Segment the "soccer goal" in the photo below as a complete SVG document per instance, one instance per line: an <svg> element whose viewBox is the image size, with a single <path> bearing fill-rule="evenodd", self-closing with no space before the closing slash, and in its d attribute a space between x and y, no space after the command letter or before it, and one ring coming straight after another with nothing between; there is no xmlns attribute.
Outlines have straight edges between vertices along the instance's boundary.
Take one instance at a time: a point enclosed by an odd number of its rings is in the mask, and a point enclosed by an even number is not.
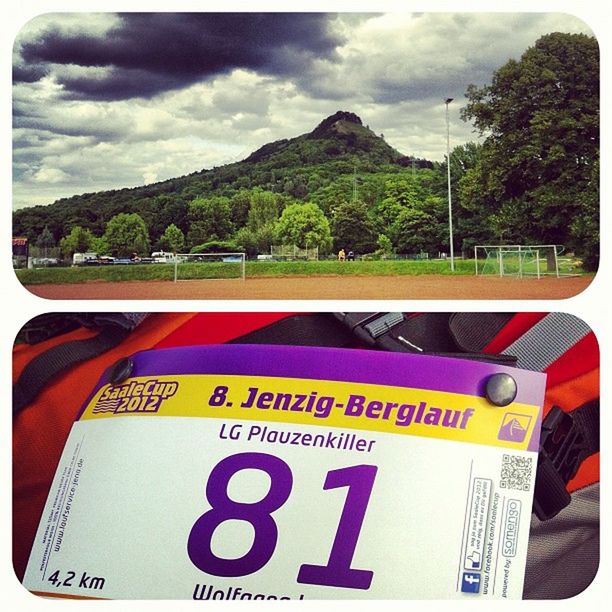
<svg viewBox="0 0 612 612"><path fill-rule="evenodd" d="M554 276L558 278L561 276L559 265L559 254L564 249L559 245L478 245L474 247L475 271L476 275L496 275L500 277L508 276L521 278L526 277L533 277Z"/></svg>
<svg viewBox="0 0 612 612"><path fill-rule="evenodd" d="M302 248L295 245L271 245L270 249L270 253L273 259L286 260L293 260L297 259L308 260L318 260L319 252L318 247L308 247Z"/></svg>
<svg viewBox="0 0 612 612"><path fill-rule="evenodd" d="M220 253L176 254L174 264L174 281L195 280L245 280L245 252L240 253Z"/></svg>

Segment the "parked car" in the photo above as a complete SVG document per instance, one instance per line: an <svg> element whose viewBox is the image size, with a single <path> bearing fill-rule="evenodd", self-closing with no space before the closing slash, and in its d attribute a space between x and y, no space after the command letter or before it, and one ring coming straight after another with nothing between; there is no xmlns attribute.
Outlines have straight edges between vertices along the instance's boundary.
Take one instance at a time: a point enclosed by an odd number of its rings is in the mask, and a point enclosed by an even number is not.
<svg viewBox="0 0 612 612"><path fill-rule="evenodd" d="M98 262L98 253L94 252L85 252L83 253L73 253L73 260L72 265L75 266L83 265L87 265L89 261ZM92 264L97 266L97 263Z"/></svg>
<svg viewBox="0 0 612 612"><path fill-rule="evenodd" d="M152 252L151 257L154 263L175 263L175 257L174 253L161 251L159 252Z"/></svg>
<svg viewBox="0 0 612 612"><path fill-rule="evenodd" d="M60 260L58 258L46 257L40 258L33 258L32 263L33 267L48 267L57 266L60 264Z"/></svg>

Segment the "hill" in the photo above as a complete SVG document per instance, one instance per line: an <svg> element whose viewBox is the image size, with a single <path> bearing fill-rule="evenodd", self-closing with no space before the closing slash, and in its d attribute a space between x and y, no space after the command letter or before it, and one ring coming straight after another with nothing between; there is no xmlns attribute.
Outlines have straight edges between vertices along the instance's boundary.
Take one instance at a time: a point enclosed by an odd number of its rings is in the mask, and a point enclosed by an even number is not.
<svg viewBox="0 0 612 612"><path fill-rule="evenodd" d="M314 199L324 210L327 205L321 203L321 194L339 183L350 194L353 173L357 173L362 181L367 182L367 176L399 173L406 167L433 168L432 162L404 156L377 135L353 112L339 111L324 119L310 132L296 137L268 143L249 155L245 160L140 187L88 193L61 199L49 205L20 209L13 214L13 234L25 236L34 242L47 225L56 240L68 234L71 228L78 225L90 230L97 235L101 235L109 219L121 212L137 212L147 221L152 241L156 241L165 227L173 222L187 232L187 208L192 199L216 195L231 197L245 189L259 188L299 201Z"/></svg>
<svg viewBox="0 0 612 612"><path fill-rule="evenodd" d="M265 145L246 158L245 163L263 163L272 166L285 167L294 163L309 164L324 163L331 160L336 160L340 157L353 156L353 161L367 164L376 163L397 163L402 157L400 153L394 149L367 127L363 126L361 119L354 113L339 111L324 120L310 133L288 140L281 140Z"/></svg>

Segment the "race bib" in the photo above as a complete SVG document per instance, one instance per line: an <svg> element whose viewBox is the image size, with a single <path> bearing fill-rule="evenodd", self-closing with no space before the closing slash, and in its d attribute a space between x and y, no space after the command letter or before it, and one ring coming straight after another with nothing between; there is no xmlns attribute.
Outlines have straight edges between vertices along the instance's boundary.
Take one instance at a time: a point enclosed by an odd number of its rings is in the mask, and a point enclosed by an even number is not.
<svg viewBox="0 0 612 612"><path fill-rule="evenodd" d="M130 378L114 384L104 375L71 429L41 520L23 583L30 591L49 596L133 599L162 598L202 600L384 598L521 598L546 375L482 362L376 351L286 347L224 345L148 351L134 355ZM516 399L501 408L484 394L488 381L498 375L510 375L516 384Z"/></svg>

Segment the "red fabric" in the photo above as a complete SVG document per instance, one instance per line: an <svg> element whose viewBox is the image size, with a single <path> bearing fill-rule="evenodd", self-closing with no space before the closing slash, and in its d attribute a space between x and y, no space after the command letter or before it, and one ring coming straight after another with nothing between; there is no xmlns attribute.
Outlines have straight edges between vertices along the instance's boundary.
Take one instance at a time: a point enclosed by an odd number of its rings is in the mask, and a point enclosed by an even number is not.
<svg viewBox="0 0 612 612"><path fill-rule="evenodd" d="M591 332L579 341L544 371L547 373L547 387L552 387L598 368L599 364L599 347L595 335Z"/></svg>
<svg viewBox="0 0 612 612"><path fill-rule="evenodd" d="M154 348L164 348L204 344L224 343L278 321L291 315L285 313L199 313L158 343Z"/></svg>

